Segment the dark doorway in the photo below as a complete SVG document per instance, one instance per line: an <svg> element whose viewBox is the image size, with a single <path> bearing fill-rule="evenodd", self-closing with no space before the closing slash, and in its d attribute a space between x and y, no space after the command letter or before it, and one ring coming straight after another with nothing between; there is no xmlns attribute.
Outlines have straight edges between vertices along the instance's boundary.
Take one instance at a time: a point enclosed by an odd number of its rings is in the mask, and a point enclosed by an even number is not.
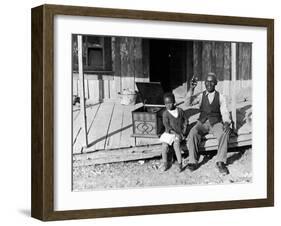
<svg viewBox="0 0 281 226"><path fill-rule="evenodd" d="M152 39L150 41L150 82L160 82L165 92L171 91L176 88L182 85L187 81L188 71L193 69L188 68L192 62L192 54L190 54L192 43L191 41L170 40Z"/></svg>

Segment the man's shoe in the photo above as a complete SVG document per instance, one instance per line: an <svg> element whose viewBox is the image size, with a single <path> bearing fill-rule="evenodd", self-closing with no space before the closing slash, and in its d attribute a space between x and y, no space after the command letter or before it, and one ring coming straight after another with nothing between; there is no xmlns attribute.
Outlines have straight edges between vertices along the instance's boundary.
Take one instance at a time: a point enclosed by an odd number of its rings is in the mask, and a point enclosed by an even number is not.
<svg viewBox="0 0 281 226"><path fill-rule="evenodd" d="M166 162L164 162L162 166L162 170L161 171L163 172L168 170L168 163Z"/></svg>
<svg viewBox="0 0 281 226"><path fill-rule="evenodd" d="M177 168L178 173L182 172L183 170L182 163L177 163L177 166L178 170Z"/></svg>
<svg viewBox="0 0 281 226"><path fill-rule="evenodd" d="M217 162L216 165L220 173L225 175L229 174L229 171L225 163L223 162Z"/></svg>
<svg viewBox="0 0 281 226"><path fill-rule="evenodd" d="M198 167L198 164L196 163L188 163L186 167L191 171L195 171Z"/></svg>

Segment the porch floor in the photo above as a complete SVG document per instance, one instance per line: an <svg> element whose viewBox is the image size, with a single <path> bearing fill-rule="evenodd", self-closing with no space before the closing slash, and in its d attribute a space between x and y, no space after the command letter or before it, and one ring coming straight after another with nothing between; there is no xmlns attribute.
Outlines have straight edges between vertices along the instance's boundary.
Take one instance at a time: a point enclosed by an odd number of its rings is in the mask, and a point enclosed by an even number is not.
<svg viewBox="0 0 281 226"><path fill-rule="evenodd" d="M136 109L142 106L142 103L128 106L122 105L119 103L105 102L92 105L86 107L87 124L88 142L89 146L86 151L89 152L100 150L126 148L135 146L135 138L131 136L133 132L132 127L132 117L131 112ZM73 111L73 154L79 153L83 150L81 145L82 135L80 124L80 116L79 118L80 111L78 107L74 106ZM140 145L159 144L159 139L155 138L136 138L136 145Z"/></svg>
<svg viewBox="0 0 281 226"><path fill-rule="evenodd" d="M105 102L101 103L86 106L87 129L88 141L88 148L84 149L82 147L82 136L80 118L80 111L79 106L73 106L73 154L77 154L87 152L94 152L100 150L111 150L129 148L137 146L161 144L158 138L137 138L136 142L134 137L131 136L133 132L132 123L132 111L142 106L142 103L126 106L116 102ZM245 115L250 115L251 111L251 103L247 102L242 102L237 105L237 131L239 135L245 135L248 137L241 136L233 142L237 142L240 138L243 145L243 140L249 140L251 136L251 126L245 119ZM197 109L188 109L189 123L195 122L199 114ZM212 147L217 145L217 140L215 139L210 134L205 137L209 139L205 146L208 147ZM179 106L186 111L188 107L182 104Z"/></svg>

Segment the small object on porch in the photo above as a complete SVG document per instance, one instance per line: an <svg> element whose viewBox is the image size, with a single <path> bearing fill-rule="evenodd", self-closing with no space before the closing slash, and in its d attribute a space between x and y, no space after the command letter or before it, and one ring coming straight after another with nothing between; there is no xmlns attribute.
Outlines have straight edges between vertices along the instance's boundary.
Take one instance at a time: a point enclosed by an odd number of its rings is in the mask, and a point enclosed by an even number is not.
<svg viewBox="0 0 281 226"><path fill-rule="evenodd" d="M136 101L137 94L136 93L134 90L127 88L128 89L123 89L122 93L120 93L121 101L119 102L123 105L135 105Z"/></svg>
<svg viewBox="0 0 281 226"><path fill-rule="evenodd" d="M80 103L80 97L76 95L73 95L73 105L76 105L76 103Z"/></svg>

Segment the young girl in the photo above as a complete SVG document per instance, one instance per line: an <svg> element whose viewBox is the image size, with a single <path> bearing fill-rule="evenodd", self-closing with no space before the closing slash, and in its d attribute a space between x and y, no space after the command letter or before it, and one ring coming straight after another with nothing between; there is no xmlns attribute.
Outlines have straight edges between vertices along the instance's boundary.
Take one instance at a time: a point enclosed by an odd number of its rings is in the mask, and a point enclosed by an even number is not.
<svg viewBox="0 0 281 226"><path fill-rule="evenodd" d="M178 164L178 171L181 172L182 170L182 160L181 155L180 142L185 139L188 121L185 115L183 110L175 106L175 97L173 93L165 93L164 96L164 101L166 109L163 113L163 123L165 128L165 132L161 135L160 139L162 142L162 149L163 167L163 171L166 171L168 168L168 155L169 147L172 146L175 152Z"/></svg>

